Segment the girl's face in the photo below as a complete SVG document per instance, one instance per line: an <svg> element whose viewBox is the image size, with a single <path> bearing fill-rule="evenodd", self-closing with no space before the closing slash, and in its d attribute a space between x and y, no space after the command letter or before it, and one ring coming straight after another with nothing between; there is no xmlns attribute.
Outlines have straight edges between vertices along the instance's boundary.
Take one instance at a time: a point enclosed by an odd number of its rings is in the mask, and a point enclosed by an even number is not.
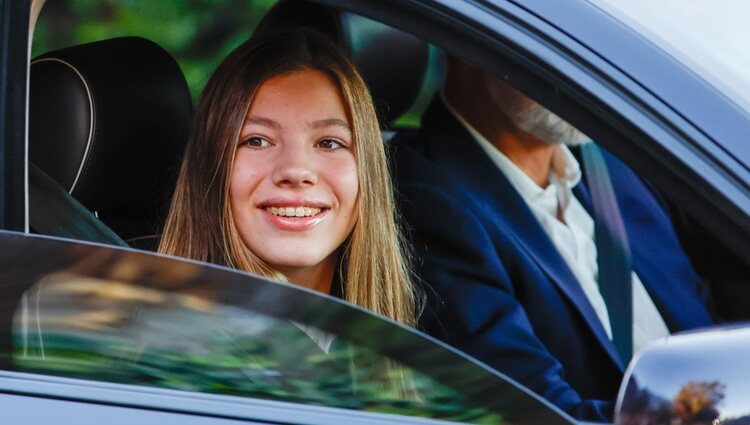
<svg viewBox="0 0 750 425"><path fill-rule="evenodd" d="M342 97L331 79L318 70L301 70L271 78L262 84L249 109L239 137L230 184L230 201L235 224L243 241L252 252L269 265L284 274L290 281L327 292L336 266L337 250L355 227L359 188L351 127Z"/></svg>

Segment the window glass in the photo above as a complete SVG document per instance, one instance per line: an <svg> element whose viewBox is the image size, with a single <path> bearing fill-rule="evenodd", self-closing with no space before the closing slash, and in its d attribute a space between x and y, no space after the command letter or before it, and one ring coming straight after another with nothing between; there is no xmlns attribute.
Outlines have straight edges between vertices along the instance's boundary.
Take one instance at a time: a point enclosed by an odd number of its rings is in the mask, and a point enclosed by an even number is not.
<svg viewBox="0 0 750 425"><path fill-rule="evenodd" d="M14 345L14 364L17 370L201 392L231 394L363 410L471 420L486 415L481 409L466 409L447 388L406 367L367 349L313 327L223 304L209 298L142 287L119 279L93 278L77 273L62 272L46 276L31 289L26 297L29 308L16 313L13 329Z"/></svg>
<svg viewBox="0 0 750 425"><path fill-rule="evenodd" d="M0 264L6 297L0 309L3 328L9 330L9 346L0 358L5 367L18 371L209 393L224 394L376 412L483 423L506 423L507 418L540 415L550 423L568 423L542 401L481 367L407 329L329 297L289 285L276 283L225 269L148 254L19 235L1 234Z"/></svg>
<svg viewBox="0 0 750 425"><path fill-rule="evenodd" d="M16 370L200 392L229 394L346 408L431 417L468 420L484 417L489 412L465 407L452 391L413 370L374 352L311 326L249 311L204 297L143 287L115 278L95 278L65 271L45 276L26 295L28 309L16 313L13 329L14 347L13 357Z"/></svg>

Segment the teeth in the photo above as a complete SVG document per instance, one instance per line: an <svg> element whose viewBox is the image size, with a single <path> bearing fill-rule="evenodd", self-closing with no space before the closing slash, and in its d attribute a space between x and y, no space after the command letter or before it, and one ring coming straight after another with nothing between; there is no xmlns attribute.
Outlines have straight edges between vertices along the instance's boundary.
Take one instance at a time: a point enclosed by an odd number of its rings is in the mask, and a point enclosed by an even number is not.
<svg viewBox="0 0 750 425"><path fill-rule="evenodd" d="M321 208L315 208L305 207L299 206L301 207L266 207L265 210L270 213L277 216L292 217L307 217L316 215L321 212Z"/></svg>

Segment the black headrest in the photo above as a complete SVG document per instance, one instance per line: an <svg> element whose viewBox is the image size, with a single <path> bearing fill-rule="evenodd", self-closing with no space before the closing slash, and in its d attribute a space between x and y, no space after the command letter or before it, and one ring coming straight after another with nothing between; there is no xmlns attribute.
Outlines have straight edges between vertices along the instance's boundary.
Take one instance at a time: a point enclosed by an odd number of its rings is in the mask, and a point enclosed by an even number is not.
<svg viewBox="0 0 750 425"><path fill-rule="evenodd" d="M376 107L384 123L389 124L408 110L415 101L420 92L427 67L429 56L428 45L420 39L380 23L346 12L340 11L305 0L282 0L267 13L256 29L256 34L283 29L307 27L314 29L329 37L347 52L357 67L370 88Z"/></svg>
<svg viewBox="0 0 750 425"><path fill-rule="evenodd" d="M32 61L30 72L30 107L29 150L30 160L59 183L90 210L117 216L132 211L155 213L169 198L188 135L192 112L192 103L185 79L176 62L163 48L143 38L124 37L62 49L45 54Z"/></svg>

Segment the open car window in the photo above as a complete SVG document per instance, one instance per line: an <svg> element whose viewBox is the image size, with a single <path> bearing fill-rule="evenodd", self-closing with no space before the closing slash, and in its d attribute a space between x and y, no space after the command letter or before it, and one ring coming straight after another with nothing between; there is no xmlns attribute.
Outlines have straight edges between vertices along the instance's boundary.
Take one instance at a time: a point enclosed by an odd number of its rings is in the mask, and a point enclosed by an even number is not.
<svg viewBox="0 0 750 425"><path fill-rule="evenodd" d="M697 185L682 185L674 179L675 172L683 177L706 169L698 162L688 163L693 154L653 154L646 151L660 150L659 144L670 142L670 136L656 134L653 141L639 142L644 136L638 126L648 130L652 123L624 117L633 102L617 111L624 116L595 117L580 106L601 112L601 99L583 92L571 95L570 83L561 84L563 74L572 72L565 63L558 63L560 69L542 70L534 57L543 53L533 40L517 37L515 28L493 25L492 29L503 36L480 47L478 41L485 39L471 35L479 26L466 25L460 30L434 23L438 18L405 13L389 6L377 9L322 0L321 4L347 8L403 29L469 60L498 75L505 75L523 91L573 123L608 148L645 177L667 198L690 214L684 218L681 210L675 218L683 221L688 232L681 232L691 257L706 264L707 274L715 274L712 269L733 271L726 281L732 280L730 289L720 288L718 297L733 301L742 298L744 281L741 277L747 268L748 256L736 244L742 244L733 223L717 228L721 222L709 209L730 210L717 202L697 202L707 191L696 190ZM250 0L238 3L231 13L226 12L234 3L227 1L214 1L212 8L201 2L191 3L180 9L170 2L137 1L126 3L103 0L49 2L43 9L35 31L32 57L62 47L125 35L139 35L156 42L172 54L180 65L195 101L209 74L228 51L252 34L252 29L278 1L272 0ZM424 80L426 89L415 102L416 108L399 121L412 127L418 125L419 116L439 84L440 70L437 49L431 48L430 66ZM382 24L353 14L356 29L350 41L354 50L368 35L372 26ZM122 225L121 217L110 217L100 211L99 218L129 241L134 240L113 226ZM747 318L744 305L723 308L732 311L726 316L731 319ZM595 87L585 82L590 76L577 76L582 87ZM606 91L598 93L605 100L611 100ZM727 192L727 199L741 199ZM557 33L556 43L566 38ZM138 230L137 237L151 233Z"/></svg>
<svg viewBox="0 0 750 425"><path fill-rule="evenodd" d="M2 306L3 365L7 370L206 393L221 394L375 412L480 423L568 423L565 416L519 386L462 355L410 329L333 298L226 269L149 254L4 232L0 236L4 248L0 254L0 267L5 294Z"/></svg>
<svg viewBox="0 0 750 425"><path fill-rule="evenodd" d="M635 101L617 99L593 72L575 65L574 57L562 59L552 47L562 43L576 43L572 37L561 34L553 25L541 23L524 8L547 13L546 2L530 2L522 7L507 6L507 13L517 13L520 20L510 25L499 11L499 6L483 14L473 6L457 7L466 17L465 22L448 25L448 14L431 13L439 2L426 2L402 10L397 6L368 7L366 3L317 0L321 4L348 10L407 31L426 41L434 43L498 75L505 75L523 91L579 127L622 159L664 193L686 208L692 217L721 240L721 252L734 251L747 263L743 239L737 236L746 219L738 220L732 206L704 199L710 191L696 189L702 185L680 183L675 176L695 181L696 173L707 173L702 177L709 179L718 166L708 167L696 157L698 150L675 145L672 134L664 134L665 125L655 126L642 116L645 110L634 112ZM61 1L45 3L34 33L32 57L63 47L119 36L138 35L154 41L167 50L178 62L195 100L209 74L228 52L251 34L253 28L278 1L268 0L197 2L190 2L182 8L171 2L91 0ZM402 118L402 124L417 125L419 115L439 83L440 67L435 48L430 51L431 65L425 76L425 92L417 99L418 109ZM715 185L729 201L741 204L744 197L731 191L738 189L713 176ZM549 32L535 38L519 30L521 21L534 24ZM467 20L473 16L487 18L488 35L479 36L481 24ZM359 19L359 33L364 39L374 21ZM576 11L582 13L596 8L583 1L589 9L577 5ZM552 37L555 42L543 48L538 43ZM596 64L601 58L583 57L578 59ZM567 24L571 17L562 16L558 26ZM719 217L733 215L735 221L729 222ZM643 142L645 131L654 139ZM111 226L104 215L100 214L101 220ZM601 116L593 117L590 111L597 111ZM582 45L593 40L581 38ZM691 134L697 139L704 137L700 134ZM548 63L553 63L559 68L550 68ZM699 150L712 149L702 145ZM642 89L627 87L636 92Z"/></svg>

